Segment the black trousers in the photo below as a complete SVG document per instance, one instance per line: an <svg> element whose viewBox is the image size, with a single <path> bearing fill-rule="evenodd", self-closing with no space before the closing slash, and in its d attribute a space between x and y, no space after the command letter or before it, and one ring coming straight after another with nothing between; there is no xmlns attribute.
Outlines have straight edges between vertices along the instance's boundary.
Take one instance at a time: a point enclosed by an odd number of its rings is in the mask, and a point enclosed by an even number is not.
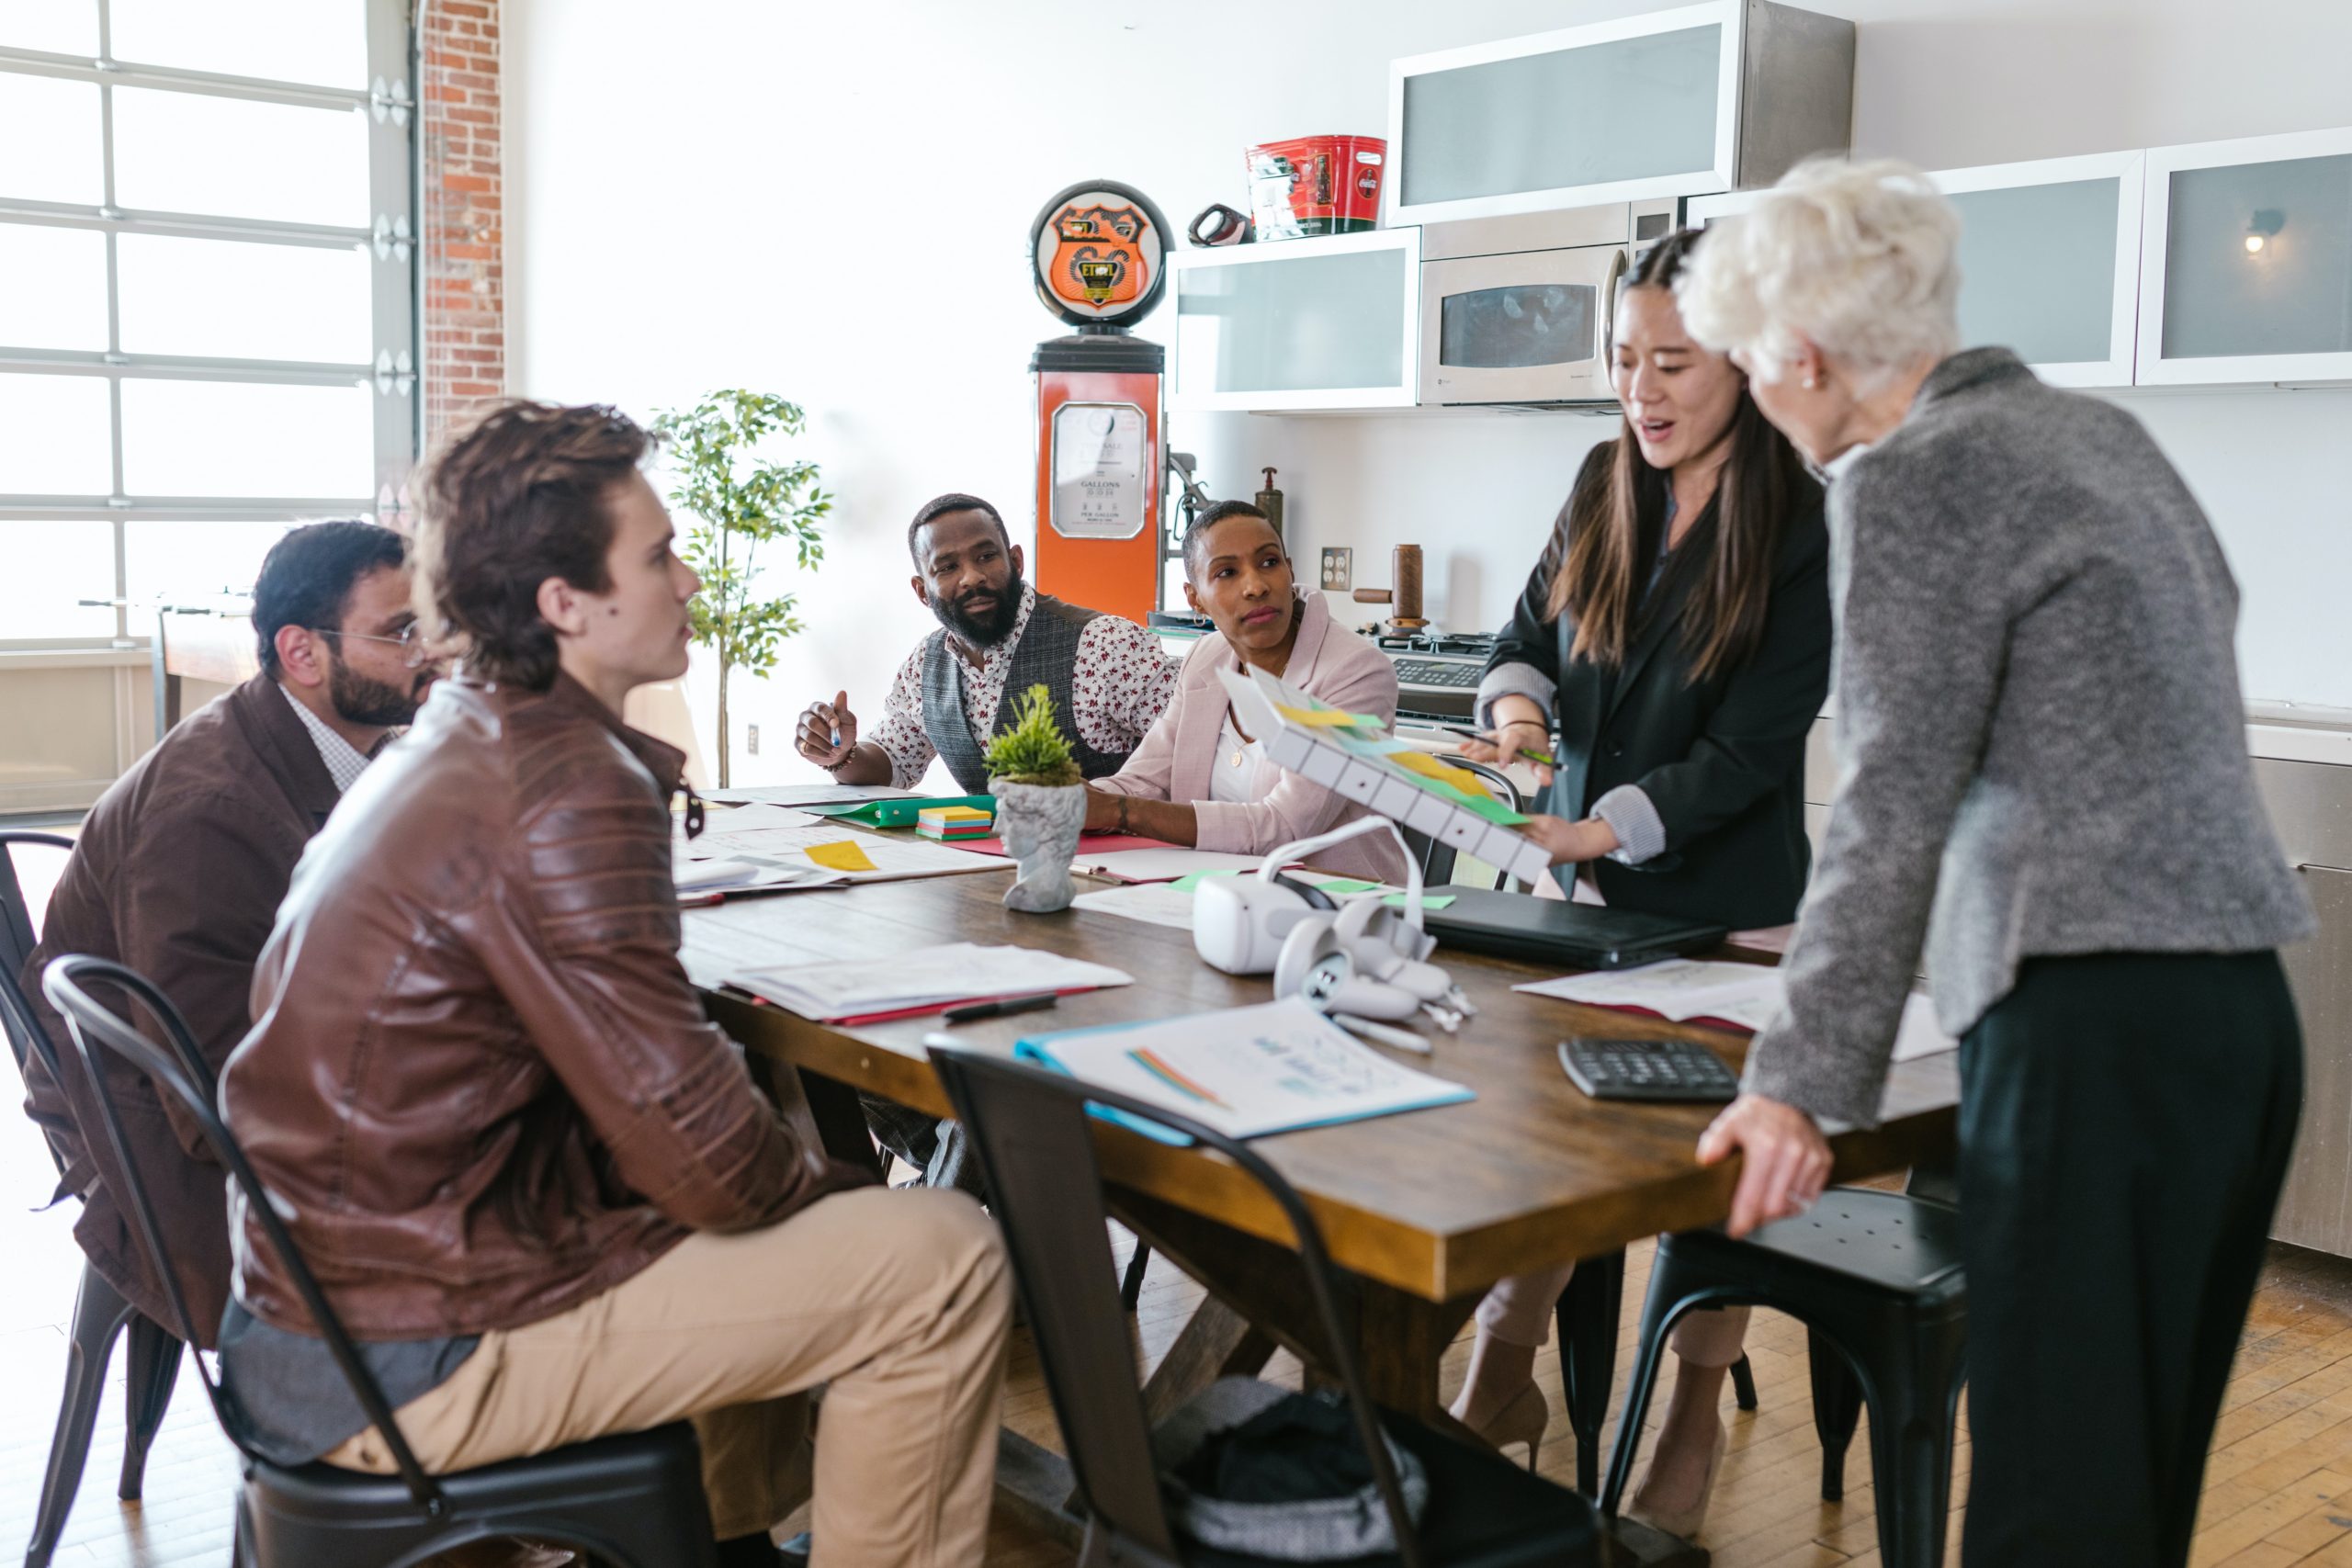
<svg viewBox="0 0 2352 1568"><path fill-rule="evenodd" d="M1969 1404L1973 1455L1963 1550L1963 1568L2177 1568L2187 1562L2205 1461L2295 1134L2303 1078L2300 1026L2275 953L2245 954L2106 954L2028 961L2014 989L1962 1041L1959 1183L1970 1304Z"/></svg>

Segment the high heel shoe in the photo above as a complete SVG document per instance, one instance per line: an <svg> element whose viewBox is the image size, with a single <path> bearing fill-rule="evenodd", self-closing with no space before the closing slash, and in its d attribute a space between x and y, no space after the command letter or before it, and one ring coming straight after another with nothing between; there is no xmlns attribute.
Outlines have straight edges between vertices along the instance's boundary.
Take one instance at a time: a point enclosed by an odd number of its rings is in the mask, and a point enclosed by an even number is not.
<svg viewBox="0 0 2352 1568"><path fill-rule="evenodd" d="M1540 1387L1531 1381L1501 1405L1483 1426L1464 1422L1475 1435L1498 1450L1515 1444L1526 1444L1528 1467L1532 1472L1535 1468L1537 1452L1550 1416L1549 1403Z"/></svg>
<svg viewBox="0 0 2352 1568"><path fill-rule="evenodd" d="M1727 1433L1720 1427L1716 1433L1696 1505L1680 1510L1666 1509L1645 1501L1649 1478L1646 1473L1624 1509L1625 1514L1673 1537L1688 1541L1695 1539L1704 1521L1720 1466L1726 1451Z"/></svg>

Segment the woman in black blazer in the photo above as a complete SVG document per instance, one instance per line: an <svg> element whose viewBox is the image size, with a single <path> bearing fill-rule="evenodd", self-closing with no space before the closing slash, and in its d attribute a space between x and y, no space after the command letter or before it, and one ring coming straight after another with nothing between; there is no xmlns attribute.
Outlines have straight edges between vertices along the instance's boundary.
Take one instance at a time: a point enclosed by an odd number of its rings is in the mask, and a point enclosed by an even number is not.
<svg viewBox="0 0 2352 1568"><path fill-rule="evenodd" d="M1479 713L1495 743L1464 748L1481 761L1514 758L1521 748L1557 755L1560 767L1538 769L1552 808L1526 829L1550 849L1565 889L1579 899L1753 929L1793 920L1810 864L1802 790L1806 738L1827 696L1832 634L1823 496L1791 444L1760 415L1737 368L1688 337L1671 288L1698 235L1684 231L1645 252L1617 301L1611 356L1625 425L1589 455L1490 660L1479 692ZM1747 1314L1741 1309L1687 1317L1674 1340L1681 1363L1655 1458L1628 1510L1687 1538L1701 1523L1724 1440L1716 1406L1725 1370L1738 1358ZM1498 1444L1538 1440L1548 1414L1531 1373L1566 1269L1506 1281L1482 1305L1471 1374L1453 1413Z"/></svg>

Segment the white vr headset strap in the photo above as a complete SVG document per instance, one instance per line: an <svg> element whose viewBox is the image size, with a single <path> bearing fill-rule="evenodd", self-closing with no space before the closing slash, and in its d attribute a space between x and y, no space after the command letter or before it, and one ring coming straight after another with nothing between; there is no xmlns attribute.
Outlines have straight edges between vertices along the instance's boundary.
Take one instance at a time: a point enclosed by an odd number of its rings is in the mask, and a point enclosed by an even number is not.
<svg viewBox="0 0 2352 1568"><path fill-rule="evenodd" d="M1408 874L1405 921L1418 938L1423 931L1422 897L1425 886L1420 867L1396 824L1387 818L1370 814L1327 832L1279 846L1265 858L1257 874L1261 881L1270 883L1281 868L1311 853L1378 829L1385 829L1396 845L1405 863Z"/></svg>

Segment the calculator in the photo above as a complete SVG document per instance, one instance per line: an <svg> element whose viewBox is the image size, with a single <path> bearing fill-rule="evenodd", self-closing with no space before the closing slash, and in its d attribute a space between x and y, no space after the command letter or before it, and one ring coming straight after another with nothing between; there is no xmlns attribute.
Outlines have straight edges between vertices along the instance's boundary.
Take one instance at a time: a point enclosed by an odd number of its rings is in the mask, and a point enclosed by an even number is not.
<svg viewBox="0 0 2352 1568"><path fill-rule="evenodd" d="M1574 1038L1560 1043L1558 1055L1566 1073L1577 1088L1592 1099L1721 1103L1735 1100L1739 1090L1738 1078L1705 1046L1687 1041Z"/></svg>

